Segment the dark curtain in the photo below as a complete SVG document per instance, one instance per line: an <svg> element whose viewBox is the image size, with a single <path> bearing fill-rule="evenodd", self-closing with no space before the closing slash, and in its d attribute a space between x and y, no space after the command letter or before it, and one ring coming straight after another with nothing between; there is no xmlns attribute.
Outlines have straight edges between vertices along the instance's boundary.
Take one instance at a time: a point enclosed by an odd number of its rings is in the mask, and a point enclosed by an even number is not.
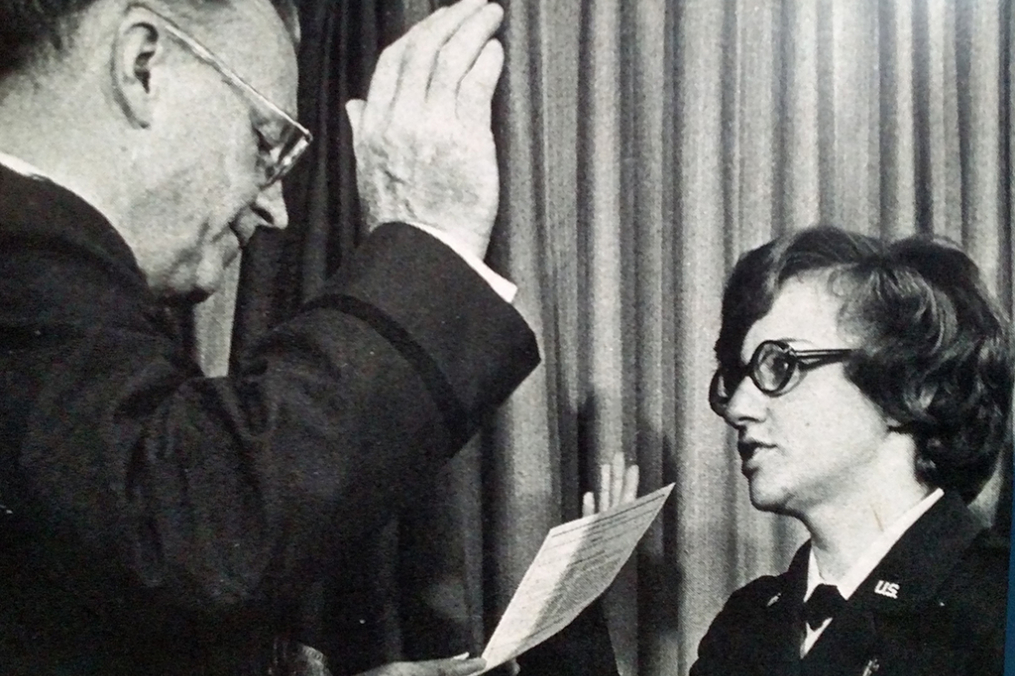
<svg viewBox="0 0 1015 676"><path fill-rule="evenodd" d="M232 354L237 354L276 323L292 315L300 304L311 298L363 236L359 215L351 140L344 104L350 98L365 97L377 55L410 25L432 10L429 1L338 0L327 2L301 1L302 44L299 53L299 104L302 120L316 137L308 155L286 181L285 194L291 224L286 231L260 231L244 254L239 276L232 336ZM465 548L455 545L456 534L468 526L440 494L454 478L451 470L420 495L405 497L414 506L384 528L349 546L307 595L296 622L303 628L295 638L331 654L333 674L351 674L393 660L448 656L481 647L483 639L468 621L461 585L440 575L443 570L461 570Z"/></svg>

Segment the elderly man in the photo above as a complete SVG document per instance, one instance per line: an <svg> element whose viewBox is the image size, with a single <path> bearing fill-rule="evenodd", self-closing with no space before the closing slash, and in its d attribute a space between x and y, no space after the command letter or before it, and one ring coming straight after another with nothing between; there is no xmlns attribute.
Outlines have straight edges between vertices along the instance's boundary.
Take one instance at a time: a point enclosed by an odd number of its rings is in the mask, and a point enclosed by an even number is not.
<svg viewBox="0 0 1015 676"><path fill-rule="evenodd" d="M379 523L389 508L457 450L539 361L533 335L509 302L514 288L482 264L497 205L497 172L489 119L490 99L502 65L501 47L491 39L503 13L485 0L464 0L432 15L383 53L367 101L349 104L356 142L360 186L372 232L346 266L302 312L266 337L228 378L204 378L164 318L164 303L205 297L219 286L223 271L258 226L286 226L279 181L311 139L294 119L298 25L294 8L286 0L9 0L0 7L0 405L0 669L3 674L138 674L263 673L268 650L302 592L345 545ZM440 665L398 665L390 673L416 674L475 670L476 664Z"/></svg>

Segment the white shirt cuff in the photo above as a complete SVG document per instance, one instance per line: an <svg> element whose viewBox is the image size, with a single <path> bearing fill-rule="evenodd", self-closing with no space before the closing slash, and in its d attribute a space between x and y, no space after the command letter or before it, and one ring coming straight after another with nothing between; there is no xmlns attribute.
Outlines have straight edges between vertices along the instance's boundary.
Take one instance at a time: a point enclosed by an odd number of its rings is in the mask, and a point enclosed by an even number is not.
<svg viewBox="0 0 1015 676"><path fill-rule="evenodd" d="M508 303L512 303L517 292L517 286L494 271L482 260L464 248L454 237L431 226L415 223L408 223L436 238L451 249L482 277L491 286L494 291Z"/></svg>

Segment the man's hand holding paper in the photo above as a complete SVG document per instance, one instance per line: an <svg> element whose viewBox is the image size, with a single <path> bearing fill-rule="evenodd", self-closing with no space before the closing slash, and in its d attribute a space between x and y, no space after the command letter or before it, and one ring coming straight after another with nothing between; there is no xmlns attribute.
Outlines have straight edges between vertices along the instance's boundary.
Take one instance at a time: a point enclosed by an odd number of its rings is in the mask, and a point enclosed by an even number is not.
<svg viewBox="0 0 1015 676"><path fill-rule="evenodd" d="M415 662L399 662L385 665L361 674L358 676L466 676L482 672L486 662L478 658L469 659L447 658Z"/></svg>

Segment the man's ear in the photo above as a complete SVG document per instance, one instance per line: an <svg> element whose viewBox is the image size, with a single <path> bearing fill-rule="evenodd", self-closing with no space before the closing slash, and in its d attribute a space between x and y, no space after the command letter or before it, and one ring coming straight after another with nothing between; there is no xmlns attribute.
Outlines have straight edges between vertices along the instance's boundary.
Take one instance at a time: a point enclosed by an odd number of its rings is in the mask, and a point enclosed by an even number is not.
<svg viewBox="0 0 1015 676"><path fill-rule="evenodd" d="M150 16L139 8L131 8L123 17L117 32L112 63L113 91L123 113L133 125L142 128L150 125L152 118L153 91L152 70L163 60L166 36L151 20Z"/></svg>

